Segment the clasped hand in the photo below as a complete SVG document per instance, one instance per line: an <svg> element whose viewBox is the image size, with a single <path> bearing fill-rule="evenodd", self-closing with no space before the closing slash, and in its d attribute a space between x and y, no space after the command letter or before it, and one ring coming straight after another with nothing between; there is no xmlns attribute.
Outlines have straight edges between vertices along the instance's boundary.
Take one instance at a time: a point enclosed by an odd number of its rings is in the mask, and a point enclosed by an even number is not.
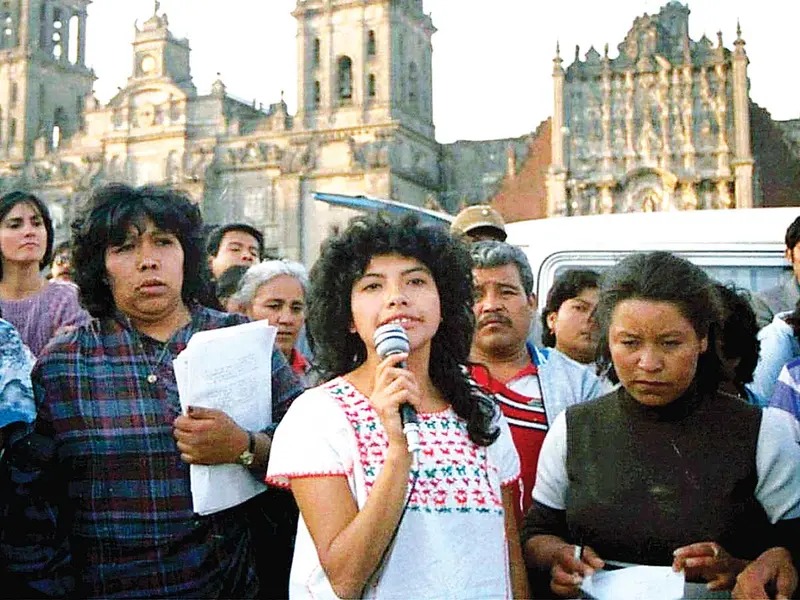
<svg viewBox="0 0 800 600"><path fill-rule="evenodd" d="M376 370L370 402L380 418L389 439L389 444L406 444L403 434L399 410L401 404L408 403L417 408L421 401L420 389L416 376L410 370L397 366L407 358L408 354L396 354L387 357L380 362Z"/></svg>
<svg viewBox="0 0 800 600"><path fill-rule="evenodd" d="M186 415L181 415L174 420L174 436L183 461L190 464L199 464L206 465L234 463L243 450L248 448L249 437L246 431L241 428L225 412L215 409L196 407L189 407Z"/></svg>
<svg viewBox="0 0 800 600"><path fill-rule="evenodd" d="M688 545L675 550L672 568L677 572L683 570L687 580L692 581L700 579L708 582L708 590L729 590L734 587L737 575L746 567L747 561L733 557L720 545L715 542L708 541Z"/></svg>

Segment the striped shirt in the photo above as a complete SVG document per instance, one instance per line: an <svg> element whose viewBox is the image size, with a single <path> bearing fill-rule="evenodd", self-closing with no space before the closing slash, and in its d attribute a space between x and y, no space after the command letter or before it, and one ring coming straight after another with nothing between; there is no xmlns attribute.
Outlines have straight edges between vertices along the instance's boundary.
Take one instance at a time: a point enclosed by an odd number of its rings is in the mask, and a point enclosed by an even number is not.
<svg viewBox="0 0 800 600"><path fill-rule="evenodd" d="M173 421L181 412L171 360L185 348L193 332L245 323L246 318L193 306L191 323L179 330L165 345L132 331L123 317L95 321L56 341L47 348L34 369L33 382L39 412L34 434L12 447L12 479L14 488L8 512L2 545L9 571L23 578L34 589L49 595L72 594L83 597L253 597L258 587L244 508L240 506L205 517L193 514L188 465L181 461L173 435ZM272 358L272 392L273 422L278 422L301 390L281 352L275 351ZM158 377L156 384L147 382L153 371Z"/></svg>
<svg viewBox="0 0 800 600"><path fill-rule="evenodd" d="M526 513L532 502L532 490L534 485L539 454L548 428L548 423L539 383L538 369L532 362L505 383L494 378L485 366L478 364L469 365L470 378L485 392L492 394L509 425L512 438L520 459L520 478L522 489L514 505L519 507L518 520ZM532 395L520 393L523 389Z"/></svg>

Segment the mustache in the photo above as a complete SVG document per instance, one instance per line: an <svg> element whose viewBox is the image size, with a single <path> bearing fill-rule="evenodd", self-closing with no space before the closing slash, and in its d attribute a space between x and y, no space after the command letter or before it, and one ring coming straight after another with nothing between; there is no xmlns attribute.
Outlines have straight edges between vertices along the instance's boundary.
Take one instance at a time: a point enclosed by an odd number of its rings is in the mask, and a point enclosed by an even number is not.
<svg viewBox="0 0 800 600"><path fill-rule="evenodd" d="M477 326L480 327L484 326L488 324L495 324L510 325L512 324L511 320L507 317L501 315L493 314L495 315L490 315L480 318L477 323Z"/></svg>

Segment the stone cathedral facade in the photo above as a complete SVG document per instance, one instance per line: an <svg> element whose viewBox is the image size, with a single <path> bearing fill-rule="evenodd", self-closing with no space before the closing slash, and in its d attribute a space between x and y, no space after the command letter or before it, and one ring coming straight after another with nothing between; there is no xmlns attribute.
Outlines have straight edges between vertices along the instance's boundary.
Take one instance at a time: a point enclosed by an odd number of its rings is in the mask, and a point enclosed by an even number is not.
<svg viewBox="0 0 800 600"><path fill-rule="evenodd" d="M320 241L354 213L311 200L310 191L376 196L421 205L441 192L439 156L432 116L431 36L436 31L420 0L298 0L293 14L297 21L298 111L292 116L282 99L266 107L237 100L218 79L208 95L199 95L191 77L189 41L174 37L157 1L151 18L135 26L132 71L124 88L104 106L91 93L95 74L86 66L87 0L0 0L0 186L4 189L24 187L42 196L51 208L60 238L66 236L66 227L78 205L92 187L105 182L172 184L192 194L210 224L244 220L264 230L266 247L285 256L306 261L314 260Z"/></svg>
<svg viewBox="0 0 800 600"><path fill-rule="evenodd" d="M548 216L623 212L745 207L753 206L753 159L751 151L750 110L745 43L739 30L731 51L724 46L721 33L714 42L705 37L695 42L688 37L689 7L672 0L657 14L637 18L613 59L606 46L602 55L592 47L581 60L578 48L573 62L564 70L558 51L554 61L554 108L551 139L552 160L547 175L547 212Z"/></svg>

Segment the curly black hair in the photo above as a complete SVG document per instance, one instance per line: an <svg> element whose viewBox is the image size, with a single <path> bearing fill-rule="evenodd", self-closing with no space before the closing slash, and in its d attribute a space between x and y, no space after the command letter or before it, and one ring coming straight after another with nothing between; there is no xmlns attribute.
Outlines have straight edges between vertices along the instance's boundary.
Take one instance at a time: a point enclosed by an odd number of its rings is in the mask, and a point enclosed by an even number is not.
<svg viewBox="0 0 800 600"><path fill-rule="evenodd" d="M598 288L600 276L597 272L585 269L569 269L558 275L548 293L545 305L541 311L542 342L545 347L555 347L557 342L555 333L550 330L547 321L550 314L557 312L565 301L575 298L585 290Z"/></svg>
<svg viewBox="0 0 800 600"><path fill-rule="evenodd" d="M74 279L79 288L82 304L93 317L102 318L111 316L116 308L112 292L108 283L105 261L105 249L123 243L131 226L143 231L145 219L149 219L161 229L176 235L184 252L182 298L186 304L201 303L216 309L217 304L211 293L210 278L206 261L202 219L199 209L186 194L171 189L153 186L133 187L116 182L96 189L91 195L86 206L72 223L72 239Z"/></svg>
<svg viewBox="0 0 800 600"><path fill-rule="evenodd" d="M500 435L495 420L496 408L493 400L476 388L471 387L462 366L467 363L474 331L472 263L468 247L443 228L423 226L414 214L395 221L386 214L354 217L343 232L327 239L310 273L307 326L316 366L326 379L343 375L355 369L366 360L366 346L358 335L349 329L352 322L351 293L353 285L363 274L371 259L376 256L396 254L418 260L430 270L437 287L440 299L442 320L432 340L429 370L432 382L450 402L455 412L467 422L469 438L479 445L490 445Z"/></svg>
<svg viewBox="0 0 800 600"><path fill-rule="evenodd" d="M44 269L51 261L53 256L54 230L52 219L47 206L40 198L28 192L22 191L12 191L0 197L0 220L4 219L13 208L19 204L31 204L41 216L46 232L46 245L45 252L42 259L39 264L40 270ZM2 279L2 261L0 261L0 279Z"/></svg>
<svg viewBox="0 0 800 600"><path fill-rule="evenodd" d="M721 301L713 280L701 269L687 260L664 251L637 253L626 256L612 268L602 274L598 304L595 310L595 319L599 328L599 339L597 353L598 372L606 372L611 382L618 383L619 379L613 367L609 345L609 328L613 312L617 305L626 300L637 299L670 303L676 306L679 311L691 324L698 337L708 336L708 348L699 358L694 380L698 391L707 394L714 394L722 380L732 378L732 374L727 373L719 351L718 343L723 312Z"/></svg>

